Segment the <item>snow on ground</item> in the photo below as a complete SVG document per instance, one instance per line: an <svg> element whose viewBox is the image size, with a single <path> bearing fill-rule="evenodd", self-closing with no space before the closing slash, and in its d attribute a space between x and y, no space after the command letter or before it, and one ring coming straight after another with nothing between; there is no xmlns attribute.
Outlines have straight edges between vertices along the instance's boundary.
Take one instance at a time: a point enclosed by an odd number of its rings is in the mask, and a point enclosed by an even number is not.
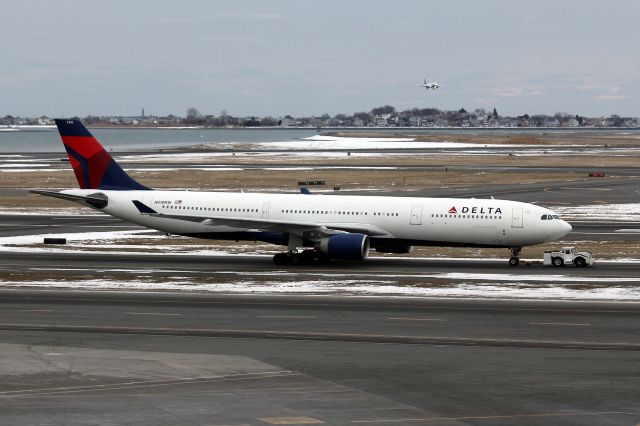
<svg viewBox="0 0 640 426"><path fill-rule="evenodd" d="M555 211L564 219L593 220L624 221L640 221L640 203L632 203L630 204L605 204L577 206L558 206L549 208Z"/></svg>
<svg viewBox="0 0 640 426"><path fill-rule="evenodd" d="M560 285L535 285L519 283L491 283L483 284L462 282L446 286L429 286L429 283L413 286L399 286L395 281L375 280L295 280L291 281L281 280L272 282L252 280L230 280L225 282L207 283L203 284L196 280L173 277L169 280L158 282L155 278L138 278L131 280L48 280L22 281L0 280L0 285L16 287L46 287L101 290L110 289L122 289L164 291L195 291L246 294L258 293L269 294L277 293L292 294L334 294L367 296L479 298L511 299L600 300L613 300L633 302L640 301L640 288L623 286L602 286L590 288L573 288Z"/></svg>
<svg viewBox="0 0 640 426"><path fill-rule="evenodd" d="M0 168L17 168L46 167L49 165L45 163L2 163L4 164L0 164Z"/></svg>
<svg viewBox="0 0 640 426"><path fill-rule="evenodd" d="M191 271L179 271L168 261L165 268L159 266L154 269L104 269L105 280L74 279L70 277L66 279L13 280L9 279L0 280L0 285L7 286L54 287L92 289L119 289L201 291L236 293L290 293L372 295L423 297L512 298L581 300L613 300L640 301L640 277L599 277L582 274L575 276L570 273L549 275L532 273L522 274L459 273L455 272L422 274L354 272L304 272L305 279L301 280L298 272L287 270L277 270L260 272L218 271L203 277ZM213 248L205 245L162 245L164 235L146 230L29 235L31 236L0 237L0 251L59 252L83 252L90 248L92 253L114 254L135 252L141 255L168 252L173 254L211 256L232 255L239 251L248 256L267 256L263 246L248 245ZM66 246L41 246L44 237L65 237L70 243ZM124 240L129 241L154 239L159 243L150 245L117 243ZM35 266L32 271L52 270L62 274L74 268L42 268ZM158 272L166 275L151 276Z"/></svg>
<svg viewBox="0 0 640 426"><path fill-rule="evenodd" d="M128 230L124 231L113 231L97 232L75 233L53 233L30 235L25 235L5 237L0 237L0 250L7 249L9 245L18 245L41 244L44 238L65 238L70 242L82 242L99 240L103 242L134 238L143 234L145 239L153 239L164 238L164 235L154 231L144 230Z"/></svg>
<svg viewBox="0 0 640 426"><path fill-rule="evenodd" d="M36 168L21 168L17 169L9 168L0 168L0 172L9 172L13 173L20 172L48 172L46 173L55 172L62 172L60 171L68 172L72 170L70 169L62 169L44 168L40 169Z"/></svg>
<svg viewBox="0 0 640 426"><path fill-rule="evenodd" d="M497 145L450 142L446 141L436 142L419 142L412 138L387 138L343 137L321 136L316 135L311 137L300 140L281 142L263 142L255 145L265 148L315 150L319 149L326 150L373 149L433 149L456 148L491 147L505 147L505 145Z"/></svg>
<svg viewBox="0 0 640 426"><path fill-rule="evenodd" d="M307 137L301 140L312 141L349 141L353 140L373 142L387 141L394 142L404 142L415 141L415 138L388 137L381 136L379 137L344 137L340 136L318 135Z"/></svg>
<svg viewBox="0 0 640 426"><path fill-rule="evenodd" d="M250 256L265 253L259 247L248 245L234 245L225 250L224 248L217 249L205 244L170 245L162 244L162 240L167 238L164 233L145 229L140 230L128 230L78 233L53 233L0 237L0 251L23 252L61 253L80 252L89 252L99 254L111 254L134 253L141 255L150 255L160 253L169 253L177 255L199 255L203 256L244 255ZM42 245L45 238L66 238L67 245ZM149 244L123 244L122 240L133 241L137 240L141 242L156 239L159 243Z"/></svg>
<svg viewBox="0 0 640 426"><path fill-rule="evenodd" d="M6 125L4 126L0 126L0 130L51 130L56 129L56 125Z"/></svg>
<svg viewBox="0 0 640 426"><path fill-rule="evenodd" d="M267 166L263 167L254 167L248 168L211 165L207 167L192 167L152 168L127 168L127 171L150 172L171 172L188 170L207 171L232 171L255 170L286 171L302 171L325 170L334 170L338 169L343 170L350 170L354 169L359 170L396 170L400 167L382 166L324 166L302 167L288 167L284 166L276 167L271 167Z"/></svg>
<svg viewBox="0 0 640 426"><path fill-rule="evenodd" d="M532 156L607 155L622 156L637 155L640 149L625 149L616 154L597 149L576 151L570 151L557 147L542 149L538 147L526 148L521 146L503 145L460 144L444 142L406 142L414 145L409 148L424 149L420 144L430 144L427 148L433 152L417 154L413 152L402 151L407 148L403 143L390 142L383 148L377 148L373 143L363 147L358 147L348 144L341 146L311 146L309 142L301 141L289 141L285 142L264 142L264 146L254 146L253 149L269 149L278 148L271 151L246 151L246 143L242 147L243 151L178 153L165 153L117 156L116 161L137 162L143 163L148 161L174 163L200 162L214 158L239 158L247 161L253 158L271 158L276 159L298 158L329 159L391 157L414 157L418 155L427 155L431 157L439 157L448 156L452 154L469 156L508 155L522 157ZM221 148L234 149L235 143L217 144L211 148ZM377 149L377 152L349 151L356 149ZM459 145L471 145L467 147Z"/></svg>
<svg viewBox="0 0 640 426"><path fill-rule="evenodd" d="M229 157L246 159L247 161L253 158L275 158L279 159L296 158L324 158L329 159L342 158L385 157L391 155L394 157L402 157L415 156L416 154L412 152L402 152L394 151L390 154L389 152L351 152L348 154L342 151L285 151L277 150L279 151L263 152L237 151L231 152L211 152L189 153L166 153L118 156L116 160L130 163L137 162L147 162L151 160L156 162L181 163L200 162L212 158L229 158Z"/></svg>
<svg viewBox="0 0 640 426"><path fill-rule="evenodd" d="M98 214L93 210L89 208L77 207L55 208L26 207L22 208L18 207L4 208L6 207L0 207L0 215L34 215L41 216L39 215L58 216L80 216L84 217L93 216L99 216L104 217L104 214L100 213Z"/></svg>

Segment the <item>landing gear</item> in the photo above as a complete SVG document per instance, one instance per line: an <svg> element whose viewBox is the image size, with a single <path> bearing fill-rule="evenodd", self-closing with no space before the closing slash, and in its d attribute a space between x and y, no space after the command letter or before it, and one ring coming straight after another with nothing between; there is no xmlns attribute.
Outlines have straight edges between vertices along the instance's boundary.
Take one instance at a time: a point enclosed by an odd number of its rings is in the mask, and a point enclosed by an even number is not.
<svg viewBox="0 0 640 426"><path fill-rule="evenodd" d="M301 252L293 251L278 253L273 256L273 263L277 265L294 265L310 264L316 262L327 262L330 258L323 253L313 249L309 249Z"/></svg>
<svg viewBox="0 0 640 426"><path fill-rule="evenodd" d="M273 263L277 265L285 265L289 263L290 259L290 254L288 253L278 253L273 256Z"/></svg>
<svg viewBox="0 0 640 426"><path fill-rule="evenodd" d="M519 264L519 256L521 252L522 248L520 247L511 247L511 256L509 260L509 265L512 266L518 266Z"/></svg>

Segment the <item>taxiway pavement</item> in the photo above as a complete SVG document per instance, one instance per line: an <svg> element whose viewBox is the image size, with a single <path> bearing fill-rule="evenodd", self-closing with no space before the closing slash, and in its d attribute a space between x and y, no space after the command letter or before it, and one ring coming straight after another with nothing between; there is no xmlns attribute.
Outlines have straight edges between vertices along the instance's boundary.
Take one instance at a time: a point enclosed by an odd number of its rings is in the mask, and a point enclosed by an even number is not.
<svg viewBox="0 0 640 426"><path fill-rule="evenodd" d="M637 303L513 302L492 301L276 296L232 296L176 293L134 293L0 290L0 348L4 356L0 369L0 415L6 424L126 424L149 425L201 424L223 425L308 424L550 425L605 425L636 424L640 419L640 344L637 335L640 319Z"/></svg>

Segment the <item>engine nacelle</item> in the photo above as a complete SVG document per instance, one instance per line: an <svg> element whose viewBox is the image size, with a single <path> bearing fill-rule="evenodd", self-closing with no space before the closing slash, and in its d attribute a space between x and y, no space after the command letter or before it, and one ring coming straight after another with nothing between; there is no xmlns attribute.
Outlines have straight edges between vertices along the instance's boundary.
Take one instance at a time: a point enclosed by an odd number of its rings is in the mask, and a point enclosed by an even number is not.
<svg viewBox="0 0 640 426"><path fill-rule="evenodd" d="M356 233L347 233L343 234L339 234L320 240L320 251L334 259L351 260L363 260L367 258L370 246L370 241L367 235Z"/></svg>

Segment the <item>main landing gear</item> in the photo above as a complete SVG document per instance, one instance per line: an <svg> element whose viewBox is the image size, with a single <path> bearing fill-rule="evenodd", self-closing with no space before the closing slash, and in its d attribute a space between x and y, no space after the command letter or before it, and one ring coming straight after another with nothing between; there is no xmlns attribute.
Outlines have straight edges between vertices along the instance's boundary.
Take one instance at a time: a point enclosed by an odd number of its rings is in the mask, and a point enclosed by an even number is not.
<svg viewBox="0 0 640 426"><path fill-rule="evenodd" d="M520 247L511 247L511 256L509 260L509 265L512 266L518 266L519 264L519 256L521 252L522 248Z"/></svg>
<svg viewBox="0 0 640 426"><path fill-rule="evenodd" d="M320 262L324 263L329 261L329 256L314 249L308 249L300 252L295 251L291 251L275 254L273 257L273 263L277 265L299 265Z"/></svg>

